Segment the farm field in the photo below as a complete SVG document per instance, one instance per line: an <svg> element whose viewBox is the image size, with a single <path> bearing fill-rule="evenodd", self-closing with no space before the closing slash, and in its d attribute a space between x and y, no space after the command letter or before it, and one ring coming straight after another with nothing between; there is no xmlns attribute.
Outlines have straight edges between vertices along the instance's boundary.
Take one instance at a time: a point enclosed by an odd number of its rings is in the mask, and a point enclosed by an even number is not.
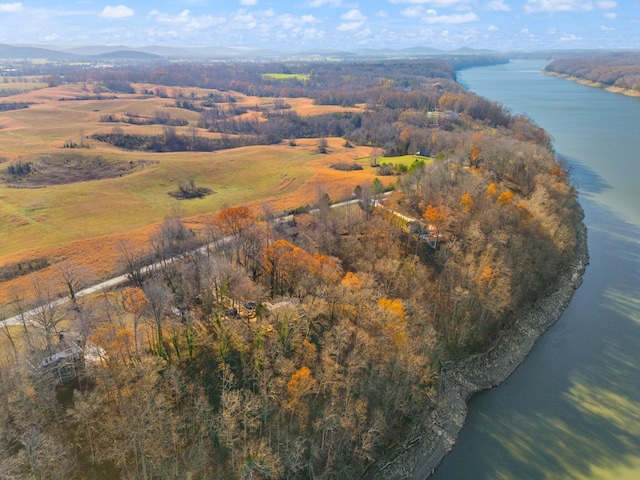
<svg viewBox="0 0 640 480"><path fill-rule="evenodd" d="M105 94L103 99L73 100L91 95L91 88L81 85L63 85L11 96L11 102L33 102L30 108L0 113L0 200L0 266L25 262L35 258L48 258L53 265L37 272L42 276L52 275L57 264L68 262L90 266L97 278L108 276L115 268L118 242L124 238L143 245L158 223L178 211L194 229L202 227L210 216L222 207L245 204L259 211L262 203L269 202L279 211L315 202L320 190L336 200L350 195L358 184L372 181L375 171L367 162L372 150L368 147L345 148L343 138L328 138L328 154L317 154L317 139L299 139L294 147L285 142L277 145L244 147L212 152L173 152L161 153L125 150L88 138L96 132L110 132L116 125L128 134L162 135L163 126L100 122L103 116L130 114L152 117L159 111L187 121L188 125L175 127L180 134L197 124L199 113L176 108L174 99L138 94ZM7 165L29 162L59 180L33 186L28 180L10 181L6 174ZM286 99L297 113L303 116L359 109L314 105L310 99ZM196 186L209 188L213 193L202 198L178 200L169 195L183 180L193 180ZM31 280L30 274L0 284L0 304L7 302L8 293L14 288L25 288ZM250 106L271 104L273 100L235 94L238 103ZM340 162L361 162L363 170L344 172L331 169L330 165ZM166 89L167 95L207 95L209 90L190 89ZM112 170L111 177L88 181L97 166ZM69 141L88 148L63 148ZM200 135L213 137L217 135L198 128ZM152 85L136 85L136 89L151 89ZM58 181L66 175L71 183ZM382 178L384 184L393 180Z"/></svg>
<svg viewBox="0 0 640 480"><path fill-rule="evenodd" d="M26 92L38 89L46 88L49 85L44 81L45 79L41 76L15 76L9 77L3 76L0 82L0 104L4 101L11 101L9 100L3 100L2 97L9 95L13 95L22 92Z"/></svg>

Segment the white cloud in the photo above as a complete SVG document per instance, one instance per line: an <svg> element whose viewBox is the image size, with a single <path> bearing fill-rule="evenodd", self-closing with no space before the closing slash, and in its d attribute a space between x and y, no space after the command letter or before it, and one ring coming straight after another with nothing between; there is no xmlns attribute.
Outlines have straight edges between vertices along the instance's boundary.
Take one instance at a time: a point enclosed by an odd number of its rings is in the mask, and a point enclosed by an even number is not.
<svg viewBox="0 0 640 480"><path fill-rule="evenodd" d="M591 11L595 9L610 9L616 7L616 2L608 0L600 1L595 2L591 0L528 0L524 8L527 13L552 12L564 12L587 11Z"/></svg>
<svg viewBox="0 0 640 480"><path fill-rule="evenodd" d="M610 31L614 31L616 29L613 27L611 27L603 25L600 28L601 30L606 32Z"/></svg>
<svg viewBox="0 0 640 480"><path fill-rule="evenodd" d="M364 24L367 19L367 17L360 12L360 10L354 8L345 13L341 15L341 19L346 21L338 25L337 29L344 32L351 31L355 31L360 29Z"/></svg>
<svg viewBox="0 0 640 480"><path fill-rule="evenodd" d="M488 10L499 11L511 11L511 10L510 6L506 4L504 0L492 0L484 7Z"/></svg>
<svg viewBox="0 0 640 480"><path fill-rule="evenodd" d="M255 17L252 13L247 13L244 11L240 11L233 19L234 24L239 24L243 25L248 29L254 29L258 24L258 23Z"/></svg>
<svg viewBox="0 0 640 480"><path fill-rule="evenodd" d="M390 2L395 4L399 3L403 3L421 5L428 5L434 7L447 7L460 6L469 4L469 0L389 0Z"/></svg>
<svg viewBox="0 0 640 480"><path fill-rule="evenodd" d="M217 17L209 15L192 16L190 10L186 9L176 15L171 15L160 12L156 10L152 10L148 15L148 19L156 21L157 23L173 25L181 25L181 28L188 31L201 30L217 25L223 24L227 21L225 17Z"/></svg>
<svg viewBox="0 0 640 480"><path fill-rule="evenodd" d="M471 12L471 13L460 14L444 15L434 15L436 16L429 15L423 18L422 20L428 24L457 24L478 21L479 19L476 14Z"/></svg>
<svg viewBox="0 0 640 480"><path fill-rule="evenodd" d="M617 18L617 14L614 12L609 12L604 14L604 18L612 20Z"/></svg>
<svg viewBox="0 0 640 480"><path fill-rule="evenodd" d="M55 34L51 34L44 37L42 38L46 41L54 41L58 39L59 39L59 35Z"/></svg>
<svg viewBox="0 0 640 480"><path fill-rule="evenodd" d="M424 15L424 8L420 6L411 6L413 7L408 7L401 11L401 15L408 18L415 18Z"/></svg>
<svg viewBox="0 0 640 480"><path fill-rule="evenodd" d="M366 16L361 13L358 9L352 9L347 12L342 15L341 14L341 19L351 21L359 21L364 22L367 18Z"/></svg>
<svg viewBox="0 0 640 480"><path fill-rule="evenodd" d="M488 27L488 31L498 31L499 29L498 27L492 24Z"/></svg>
<svg viewBox="0 0 640 480"><path fill-rule="evenodd" d="M565 33L561 36L560 41L563 42L572 42L581 40L582 38L577 36L573 34L569 34Z"/></svg>
<svg viewBox="0 0 640 480"><path fill-rule="evenodd" d="M306 40L319 40L324 38L325 36L325 32L321 30L317 30L316 28L306 28L302 33L302 37Z"/></svg>
<svg viewBox="0 0 640 480"><path fill-rule="evenodd" d="M277 19L277 23L283 28L288 30L295 29L299 28L301 25L314 23L317 21L313 15L304 15L300 17L295 16L290 14L282 14Z"/></svg>
<svg viewBox="0 0 640 480"><path fill-rule="evenodd" d="M355 31L359 29L363 26L364 22L346 22L348 23L343 23L338 26L336 30L343 32Z"/></svg>
<svg viewBox="0 0 640 480"><path fill-rule="evenodd" d="M535 39L536 37L535 35L530 32L528 28L527 28L520 30L520 34L525 37L531 40Z"/></svg>
<svg viewBox="0 0 640 480"><path fill-rule="evenodd" d="M115 19L120 19L134 16L135 12L130 8L123 5L121 5L114 7L110 6L106 6L100 14L100 16L104 18Z"/></svg>
<svg viewBox="0 0 640 480"><path fill-rule="evenodd" d="M259 0L240 0L240 4L244 6L252 6L257 5L258 1Z"/></svg>
<svg viewBox="0 0 640 480"><path fill-rule="evenodd" d="M156 21L160 23L185 23L189 22L190 18L190 10L186 9L177 15L170 15L161 13L157 10L153 10L149 13L148 18Z"/></svg>
<svg viewBox="0 0 640 480"><path fill-rule="evenodd" d="M8 3L0 4L0 13L15 13L23 10L23 5L20 1L15 3Z"/></svg>
<svg viewBox="0 0 640 480"><path fill-rule="evenodd" d="M479 20L478 16L472 12L462 14L438 15L437 11L432 8L426 9L421 5L406 7L400 14L405 17L418 19L427 24L456 24L472 22Z"/></svg>
<svg viewBox="0 0 640 480"><path fill-rule="evenodd" d="M308 4L309 7L321 7L325 5L328 5L333 7L337 7L342 5L342 0L311 0Z"/></svg>
<svg viewBox="0 0 640 480"><path fill-rule="evenodd" d="M379 10L376 14L377 17L382 18L388 18L389 16L388 12L387 12L383 10Z"/></svg>

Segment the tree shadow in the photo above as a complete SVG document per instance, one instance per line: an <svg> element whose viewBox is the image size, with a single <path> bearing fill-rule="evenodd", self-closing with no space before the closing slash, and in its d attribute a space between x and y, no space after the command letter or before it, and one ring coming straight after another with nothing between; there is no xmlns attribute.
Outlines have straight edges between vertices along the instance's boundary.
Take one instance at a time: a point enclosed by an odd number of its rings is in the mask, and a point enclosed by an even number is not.
<svg viewBox="0 0 640 480"><path fill-rule="evenodd" d="M590 196L601 193L612 188L605 180L605 179L596 172L588 167L577 159L565 155L559 154L556 156L561 160L567 163L570 167L570 174L571 178L582 195Z"/></svg>

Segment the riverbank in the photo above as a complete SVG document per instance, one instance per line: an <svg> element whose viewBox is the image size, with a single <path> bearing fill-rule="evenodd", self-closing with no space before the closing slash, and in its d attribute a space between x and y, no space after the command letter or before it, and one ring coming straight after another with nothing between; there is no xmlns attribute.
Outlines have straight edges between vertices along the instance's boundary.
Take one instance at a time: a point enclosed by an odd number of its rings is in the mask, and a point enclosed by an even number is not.
<svg viewBox="0 0 640 480"><path fill-rule="evenodd" d="M446 365L441 372L436 408L415 423L404 444L397 449L391 460L381 465L373 478L380 479L402 479L423 480L429 477L454 445L467 416L468 402L475 393L495 387L507 379L512 372L522 363L539 337L558 320L582 281L582 277L589 259L586 226L581 222L574 258L558 278L556 285L551 294L541 299L532 307L514 314L515 321L509 329L502 332L493 347L483 354L476 355L454 364Z"/></svg>
<svg viewBox="0 0 640 480"><path fill-rule="evenodd" d="M610 86L606 86L603 84L598 82L594 82L589 80L565 74L555 72L547 71L543 69L542 72L548 75L563 78L584 85L596 88L600 88L613 93L617 93L629 96L636 97L640 97L640 92L635 90L626 89L618 87Z"/></svg>

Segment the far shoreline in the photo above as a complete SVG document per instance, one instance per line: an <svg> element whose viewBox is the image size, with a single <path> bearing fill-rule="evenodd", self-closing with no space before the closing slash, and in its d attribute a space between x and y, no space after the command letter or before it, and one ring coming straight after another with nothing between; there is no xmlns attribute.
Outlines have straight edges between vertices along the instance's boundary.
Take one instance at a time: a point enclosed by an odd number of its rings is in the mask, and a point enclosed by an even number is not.
<svg viewBox="0 0 640 480"><path fill-rule="evenodd" d="M599 88L608 91L608 92L620 94L633 97L640 97L640 91L639 91L612 86L607 86L599 82L596 82L562 73L548 71L543 68L541 71L545 74L552 76L563 78L567 80L575 82L583 85L595 88Z"/></svg>

